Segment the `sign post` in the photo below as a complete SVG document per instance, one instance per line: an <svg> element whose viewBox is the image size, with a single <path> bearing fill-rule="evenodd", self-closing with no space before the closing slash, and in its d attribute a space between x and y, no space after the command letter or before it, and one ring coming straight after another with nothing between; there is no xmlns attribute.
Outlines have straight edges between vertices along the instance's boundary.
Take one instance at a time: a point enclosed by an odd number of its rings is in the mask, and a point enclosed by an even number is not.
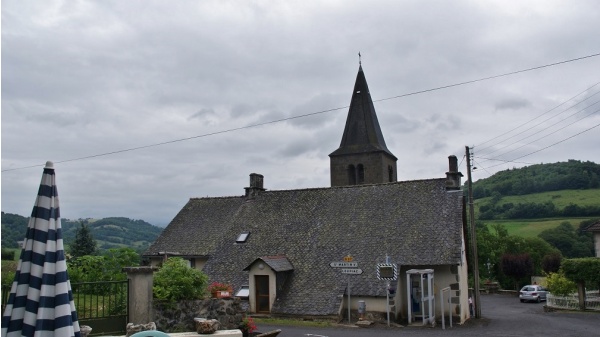
<svg viewBox="0 0 600 337"><path fill-rule="evenodd" d="M390 326L390 312L389 303L390 285L390 281L396 281L398 276L397 265L395 264L389 263L389 256L386 255L386 263L377 264L377 277L379 280L383 280L387 281L386 297L386 301L387 319L388 326Z"/></svg>
<svg viewBox="0 0 600 337"><path fill-rule="evenodd" d="M359 275L363 273L362 269L358 268L358 263L353 261L353 257L350 255L348 255L343 258L343 261L335 261L330 263L330 266L334 268L341 268L341 273L348 275L347 278L348 309L348 322L350 325L351 319L351 302L350 279L350 275Z"/></svg>

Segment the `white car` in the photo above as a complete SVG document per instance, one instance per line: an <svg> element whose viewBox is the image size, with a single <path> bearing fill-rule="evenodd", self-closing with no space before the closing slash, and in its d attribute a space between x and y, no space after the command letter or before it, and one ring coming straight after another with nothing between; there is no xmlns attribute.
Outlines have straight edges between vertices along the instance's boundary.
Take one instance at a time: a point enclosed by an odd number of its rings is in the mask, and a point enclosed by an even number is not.
<svg viewBox="0 0 600 337"><path fill-rule="evenodd" d="M547 289L539 285L526 285L521 289L519 293L519 297L521 302L532 301L538 302L538 303L542 301L546 301Z"/></svg>

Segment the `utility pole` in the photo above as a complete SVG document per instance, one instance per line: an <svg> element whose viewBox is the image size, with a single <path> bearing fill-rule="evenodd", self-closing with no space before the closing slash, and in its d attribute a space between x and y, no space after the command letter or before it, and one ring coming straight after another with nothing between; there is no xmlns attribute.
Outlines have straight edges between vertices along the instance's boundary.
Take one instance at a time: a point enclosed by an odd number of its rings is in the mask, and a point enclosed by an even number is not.
<svg viewBox="0 0 600 337"><path fill-rule="evenodd" d="M471 238L472 248L472 258L474 282L474 294L475 316L477 318L481 318L480 298L479 279L479 270L478 259L477 244L475 223L474 214L474 209L472 187L471 167L471 163L470 148L466 146L467 171L468 179L468 195L470 227Z"/></svg>

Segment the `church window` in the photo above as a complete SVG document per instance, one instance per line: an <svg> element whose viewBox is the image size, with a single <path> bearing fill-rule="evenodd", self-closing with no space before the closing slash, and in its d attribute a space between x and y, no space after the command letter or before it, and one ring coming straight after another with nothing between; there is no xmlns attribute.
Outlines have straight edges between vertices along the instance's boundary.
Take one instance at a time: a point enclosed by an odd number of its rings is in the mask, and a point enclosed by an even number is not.
<svg viewBox="0 0 600 337"><path fill-rule="evenodd" d="M355 169L354 165L349 165L347 169L348 179L348 184L351 185L355 185L356 183L356 176Z"/></svg>
<svg viewBox="0 0 600 337"><path fill-rule="evenodd" d="M393 182L394 181L393 176L394 178L394 171L392 166L390 164L388 167L389 182Z"/></svg>
<svg viewBox="0 0 600 337"><path fill-rule="evenodd" d="M360 184L364 182L364 166L361 164L360 163L357 167L358 183Z"/></svg>

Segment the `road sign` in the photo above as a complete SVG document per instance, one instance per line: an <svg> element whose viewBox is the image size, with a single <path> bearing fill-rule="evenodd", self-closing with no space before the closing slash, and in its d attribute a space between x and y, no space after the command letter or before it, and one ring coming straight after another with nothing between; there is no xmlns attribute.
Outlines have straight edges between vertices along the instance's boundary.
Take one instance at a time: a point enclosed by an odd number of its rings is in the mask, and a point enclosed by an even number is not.
<svg viewBox="0 0 600 337"><path fill-rule="evenodd" d="M393 281L397 280L398 275L397 266L396 264L385 263L381 263L377 265L377 278L380 280L391 280Z"/></svg>
<svg viewBox="0 0 600 337"><path fill-rule="evenodd" d="M363 270L358 268L344 268L340 271L344 274L349 274L358 275L363 273Z"/></svg>
<svg viewBox="0 0 600 337"><path fill-rule="evenodd" d="M356 262L331 262L330 265L331 267L338 268L354 268L358 267L358 263Z"/></svg>
<svg viewBox="0 0 600 337"><path fill-rule="evenodd" d="M353 257L350 255L345 256L343 259L345 262L351 262L353 261Z"/></svg>

